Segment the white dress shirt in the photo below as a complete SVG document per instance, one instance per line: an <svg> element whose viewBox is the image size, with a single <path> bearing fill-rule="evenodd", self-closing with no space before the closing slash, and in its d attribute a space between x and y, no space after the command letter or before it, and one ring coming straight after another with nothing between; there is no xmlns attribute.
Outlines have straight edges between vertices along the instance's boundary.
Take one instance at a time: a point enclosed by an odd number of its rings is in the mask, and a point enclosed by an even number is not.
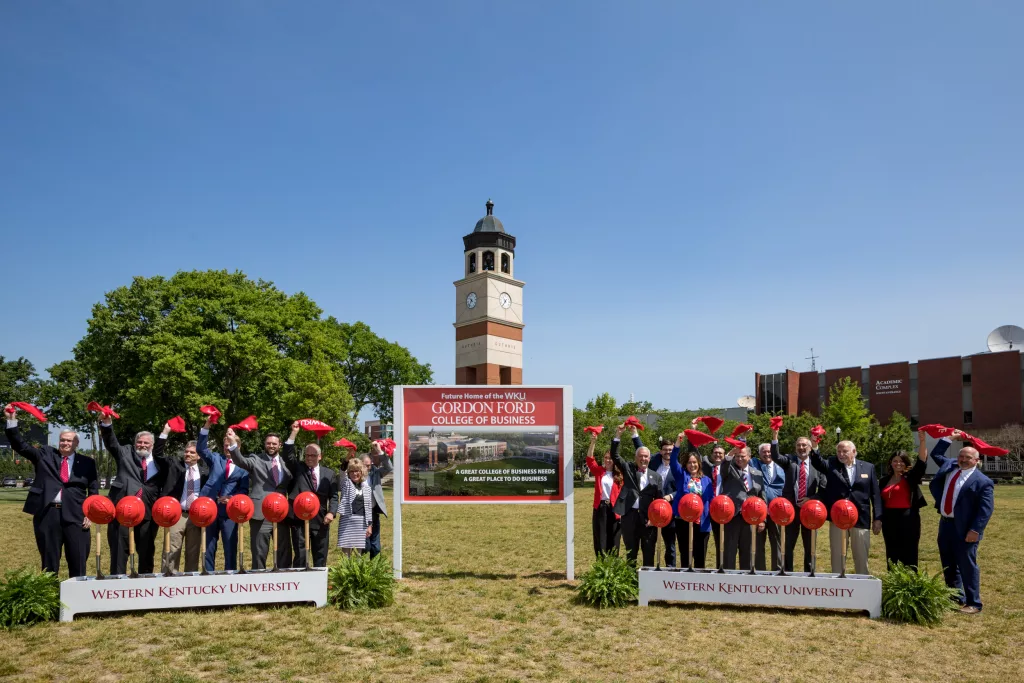
<svg viewBox="0 0 1024 683"><path fill-rule="evenodd" d="M944 482L942 499L940 502L940 514L944 517L952 519L954 514L945 515L944 511L946 507L946 500L949 488L950 477L958 476L954 487L952 504L951 508L955 511L955 504L963 486L978 467L975 466L965 470L955 469L948 475Z"/></svg>
<svg viewBox="0 0 1024 683"><path fill-rule="evenodd" d="M646 469L642 472L637 471L640 491L644 490L648 484L649 476L650 469ZM637 498L633 505L633 509L639 509L639 494Z"/></svg>
<svg viewBox="0 0 1024 683"><path fill-rule="evenodd" d="M856 459L854 459L849 465L845 465L845 467L849 481L852 486L855 482Z"/></svg>
<svg viewBox="0 0 1024 683"><path fill-rule="evenodd" d="M602 476L600 481L601 489L601 501L610 501L610 497L614 482L613 473L606 471Z"/></svg>

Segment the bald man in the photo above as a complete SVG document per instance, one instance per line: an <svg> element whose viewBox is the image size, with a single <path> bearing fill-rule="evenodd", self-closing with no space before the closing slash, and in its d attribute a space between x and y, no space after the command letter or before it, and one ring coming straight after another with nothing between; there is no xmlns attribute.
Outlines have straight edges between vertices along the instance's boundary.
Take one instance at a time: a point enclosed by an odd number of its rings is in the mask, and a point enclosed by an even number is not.
<svg viewBox="0 0 1024 683"><path fill-rule="evenodd" d="M35 448L25 442L20 432L13 407L9 405L5 409L7 420L5 433L13 450L30 461L34 467L34 481L27 495L23 512L33 515L33 527L43 570L59 574L62 549L67 563L70 578L85 575L91 540L89 520L84 516L82 505L87 496L98 494L98 480L95 462L92 458L77 453L78 437L74 430L61 431L57 449L45 444Z"/></svg>
<svg viewBox="0 0 1024 683"><path fill-rule="evenodd" d="M304 447L302 461L295 456L295 442L300 429L299 423L295 422L283 449L283 456L286 466L293 475L293 480L289 494L290 510L288 520L291 531L291 546L293 555L290 559L292 568L305 568L307 564L307 549L303 522L294 516L294 500L300 493L314 492L320 503L318 514L309 521L309 545L314 567L325 567L329 550L330 526L334 518L334 501L338 494L339 482L334 470L321 464L322 454L319 445L310 443Z"/></svg>
<svg viewBox="0 0 1024 683"><path fill-rule="evenodd" d="M626 559L634 563L642 545L643 566L652 566L654 562L658 528L648 524L648 508L655 499L662 498L662 481L658 473L649 468L651 455L648 448L642 446L636 450L634 463L627 463L618 453L622 433L626 425L619 425L616 430L616 435L612 442L610 451L612 459L623 473L623 485L613 511L621 517L622 535L627 552ZM634 437L638 436L634 427Z"/></svg>
<svg viewBox="0 0 1024 683"><path fill-rule="evenodd" d="M951 444L950 438L942 438L930 454L939 468L929 486L940 516L938 539L940 557L946 583L960 592L961 613L976 614L982 610L980 594L980 572L977 562L977 549L994 508L994 483L978 469L979 453L974 447L966 446L960 449L956 459L948 458L943 455ZM964 439L962 432L955 431L953 439Z"/></svg>
<svg viewBox="0 0 1024 683"><path fill-rule="evenodd" d="M883 510L878 480L874 466L857 458L857 451L854 443L848 440L839 442L836 447L836 455L826 462L815 449L809 456L814 468L826 475L826 486L821 498L829 513L830 527L829 535L832 573L840 573L845 565L845 549L842 542L842 531L831 521L831 510L834 503L841 499L849 500L856 506L858 513L857 525L847 532L857 574L869 575L868 562L871 532L877 535L881 532Z"/></svg>

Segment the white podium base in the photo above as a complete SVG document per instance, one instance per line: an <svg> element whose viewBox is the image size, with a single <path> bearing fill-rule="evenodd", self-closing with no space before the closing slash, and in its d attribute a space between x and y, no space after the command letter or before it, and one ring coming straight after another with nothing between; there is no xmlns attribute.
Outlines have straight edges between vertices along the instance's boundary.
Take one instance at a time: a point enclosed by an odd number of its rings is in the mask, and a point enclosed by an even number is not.
<svg viewBox="0 0 1024 683"><path fill-rule="evenodd" d="M311 603L320 608L327 603L327 568L308 569L288 569L275 571L217 572L202 576L199 572L166 577L162 575L143 575L135 579L122 575L97 579L93 577L78 577L61 582L60 600L62 604L60 621L72 621L77 615L114 612L280 603Z"/></svg>
<svg viewBox="0 0 1024 683"><path fill-rule="evenodd" d="M752 575L749 571L729 570L719 574L716 570L697 570L657 569L645 567L638 570L639 578L639 605L646 606L651 601L673 601L712 604L739 604L784 607L843 609L866 611L872 619L879 617L881 610L881 581L873 576L848 574L842 579L836 574L818 573L813 577L806 573L788 573L782 577L775 572L758 572Z"/></svg>

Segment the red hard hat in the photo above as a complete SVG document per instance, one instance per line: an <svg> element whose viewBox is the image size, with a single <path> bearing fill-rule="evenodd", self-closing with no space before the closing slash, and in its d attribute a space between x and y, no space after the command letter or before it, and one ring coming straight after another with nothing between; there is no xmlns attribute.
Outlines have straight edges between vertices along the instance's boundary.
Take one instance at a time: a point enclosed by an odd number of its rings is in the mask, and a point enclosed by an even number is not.
<svg viewBox="0 0 1024 683"><path fill-rule="evenodd" d="M703 499L695 493L688 493L680 499L678 509L679 517L687 522L694 523L699 522L703 512L704 506Z"/></svg>
<svg viewBox="0 0 1024 683"><path fill-rule="evenodd" d="M254 505L252 500L248 495L242 494L236 494L229 499L226 506L226 511L229 518L237 524L241 524L247 522L253 516L254 510Z"/></svg>
<svg viewBox="0 0 1024 683"><path fill-rule="evenodd" d="M315 518L319 512L320 508L320 502L318 497L313 493L308 491L299 494L295 499L293 505L295 516L302 520L309 520Z"/></svg>
<svg viewBox="0 0 1024 683"><path fill-rule="evenodd" d="M670 503L662 499L657 499L651 503L648 509L648 519L651 525L660 528L667 526L672 521L672 511Z"/></svg>
<svg viewBox="0 0 1024 683"><path fill-rule="evenodd" d="M845 499L840 499L835 502L831 509L831 522L844 531L852 528L857 524L858 518L858 511L854 503Z"/></svg>
<svg viewBox="0 0 1024 683"><path fill-rule="evenodd" d="M792 523L795 519L795 509L788 499L777 497L771 501L768 507L768 513L773 522L780 526L786 526Z"/></svg>
<svg viewBox="0 0 1024 683"><path fill-rule="evenodd" d="M803 526L811 530L815 530L821 527L825 522L827 518L827 511L823 503L817 500L808 500L802 505L800 513L800 521Z"/></svg>
<svg viewBox="0 0 1024 683"><path fill-rule="evenodd" d="M741 507L741 514L744 520L749 524L754 525L759 524L765 521L767 514L767 506L764 500L758 497L748 496L744 501Z"/></svg>
<svg viewBox="0 0 1024 683"><path fill-rule="evenodd" d="M189 509L189 519L192 524L198 527L203 528L210 525L216 520L218 513L217 504L213 499L204 496L196 499L191 505Z"/></svg>
<svg viewBox="0 0 1024 683"><path fill-rule="evenodd" d="M731 521L735 514L735 507L733 501L729 496L723 494L715 497L711 501L709 510L712 520L719 524L725 524Z"/></svg>
<svg viewBox="0 0 1024 683"><path fill-rule="evenodd" d="M172 527L179 521L182 515L182 510L179 502L175 497L165 496L159 499L153 504L152 511L152 517L154 522L161 527Z"/></svg>
<svg viewBox="0 0 1024 683"><path fill-rule="evenodd" d="M115 517L120 525L126 527L132 527L136 526L142 522L145 516L145 505L141 498L134 496L125 496L118 501L115 510Z"/></svg>
<svg viewBox="0 0 1024 683"><path fill-rule="evenodd" d="M287 498L283 495L275 492L266 495L262 500L261 509L265 519L273 523L278 523L284 520L287 516L289 507Z"/></svg>
<svg viewBox="0 0 1024 683"><path fill-rule="evenodd" d="M93 523L98 524L108 524L115 519L115 506L108 498L98 495L92 495L87 497L83 504L83 512L88 519Z"/></svg>

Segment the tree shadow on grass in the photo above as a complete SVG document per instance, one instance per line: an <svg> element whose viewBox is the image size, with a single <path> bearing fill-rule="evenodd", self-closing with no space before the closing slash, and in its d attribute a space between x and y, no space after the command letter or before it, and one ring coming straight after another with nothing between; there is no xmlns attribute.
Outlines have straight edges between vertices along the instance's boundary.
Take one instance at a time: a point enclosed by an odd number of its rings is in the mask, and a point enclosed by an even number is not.
<svg viewBox="0 0 1024 683"><path fill-rule="evenodd" d="M439 578L450 579L462 579L505 580L518 578L517 574L502 574L486 572L452 571L404 571L402 577L409 578L435 579Z"/></svg>

